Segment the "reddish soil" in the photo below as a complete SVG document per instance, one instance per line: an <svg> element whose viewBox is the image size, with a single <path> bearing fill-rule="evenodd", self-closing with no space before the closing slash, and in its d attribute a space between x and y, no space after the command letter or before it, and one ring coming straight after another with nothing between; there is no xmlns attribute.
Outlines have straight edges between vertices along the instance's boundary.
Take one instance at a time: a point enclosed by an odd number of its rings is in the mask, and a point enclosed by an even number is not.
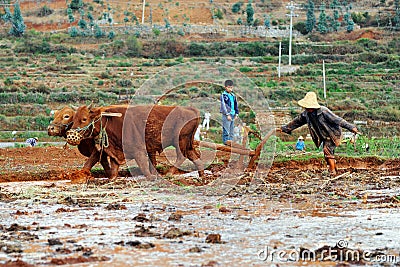
<svg viewBox="0 0 400 267"><path fill-rule="evenodd" d="M80 154L77 148L69 146L65 149L61 147L44 147L4 148L0 149L0 182L30 181L51 180L70 180L75 183L85 182L90 175L81 171L86 158ZM400 175L400 159L390 160L386 161L375 157L357 158L341 157L337 155L337 160L339 168L339 173L367 171L373 176L375 173L391 175ZM274 175L282 175L283 171L287 173L288 178L296 179L301 171L308 171L323 172L326 168L325 160L317 158L318 159L300 160L290 160L282 162L274 162L270 170L261 166L259 168L260 172L268 173L267 181L275 181ZM226 156L222 152L218 152L217 157L221 159L224 164L218 164L209 166L212 175L208 175L203 182L207 183L216 178L221 170L226 168L227 162ZM158 170L162 175L166 174L169 168L168 164L165 158L160 156L157 161L166 167ZM90 177L104 177L104 173L99 169L100 165L96 165ZM121 167L119 176L124 177L128 177L132 175L125 169ZM134 174L140 174L140 170L134 170ZM187 182L183 180L179 182L186 184Z"/></svg>

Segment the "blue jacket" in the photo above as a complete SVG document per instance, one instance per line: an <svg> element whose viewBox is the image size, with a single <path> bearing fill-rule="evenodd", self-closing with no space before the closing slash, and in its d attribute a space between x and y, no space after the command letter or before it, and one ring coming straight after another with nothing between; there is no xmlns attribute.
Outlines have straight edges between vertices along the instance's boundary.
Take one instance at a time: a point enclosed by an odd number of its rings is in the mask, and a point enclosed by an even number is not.
<svg viewBox="0 0 400 267"><path fill-rule="evenodd" d="M37 142L35 138L29 138L26 140L27 141L25 142L33 147L34 146L36 146Z"/></svg>
<svg viewBox="0 0 400 267"><path fill-rule="evenodd" d="M229 97L227 92L225 90L221 95L220 100L221 104L220 109L220 113L224 114L222 115L227 115L231 114L232 116L232 108L230 97ZM239 113L238 106L237 102L236 97L233 93L230 93L234 100L234 115L238 115Z"/></svg>

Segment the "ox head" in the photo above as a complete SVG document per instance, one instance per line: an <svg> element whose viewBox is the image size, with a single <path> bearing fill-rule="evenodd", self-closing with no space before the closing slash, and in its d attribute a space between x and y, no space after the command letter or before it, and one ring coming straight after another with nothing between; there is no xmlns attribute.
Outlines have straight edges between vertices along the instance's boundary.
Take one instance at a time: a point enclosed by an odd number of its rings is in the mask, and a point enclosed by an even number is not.
<svg viewBox="0 0 400 267"><path fill-rule="evenodd" d="M72 124L73 116L74 118L75 110L72 108L67 106L62 109L55 112L53 121L50 124L47 129L49 137L50 136L61 136L66 137L66 135L67 131L71 128Z"/></svg>
<svg viewBox="0 0 400 267"><path fill-rule="evenodd" d="M90 106L82 106L78 108L73 118L71 129L67 131L67 142L71 145L78 145L82 139L87 138L93 136L95 128L94 125L101 117L101 108L92 108L90 104Z"/></svg>

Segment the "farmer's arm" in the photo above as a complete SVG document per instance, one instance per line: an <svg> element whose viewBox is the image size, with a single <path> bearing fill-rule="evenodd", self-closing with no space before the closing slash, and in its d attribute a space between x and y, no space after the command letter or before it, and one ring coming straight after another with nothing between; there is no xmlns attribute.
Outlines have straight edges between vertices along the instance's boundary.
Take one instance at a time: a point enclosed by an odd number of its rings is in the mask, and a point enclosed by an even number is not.
<svg viewBox="0 0 400 267"><path fill-rule="evenodd" d="M281 131L286 133L290 135L293 130L298 128L306 124L307 122L307 121L306 117L305 112L303 112L293 120L286 125L285 125L281 127Z"/></svg>
<svg viewBox="0 0 400 267"><path fill-rule="evenodd" d="M344 119L336 115L328 109L327 108L324 112L324 115L325 117L330 123L339 125L339 126L348 130L354 133L358 133L358 130L355 125L352 124L348 122Z"/></svg>

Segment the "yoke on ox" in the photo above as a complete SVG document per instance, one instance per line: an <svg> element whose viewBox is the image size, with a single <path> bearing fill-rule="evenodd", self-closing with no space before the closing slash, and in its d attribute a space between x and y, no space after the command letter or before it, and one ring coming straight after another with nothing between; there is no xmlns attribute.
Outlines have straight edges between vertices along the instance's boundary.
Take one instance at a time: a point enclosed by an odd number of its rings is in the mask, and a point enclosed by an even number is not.
<svg viewBox="0 0 400 267"><path fill-rule="evenodd" d="M84 139L94 137L102 153L106 153L110 159L111 169L109 178L117 178L119 166L130 160L135 159L140 169L145 176L150 176L156 173L155 169L156 163L156 153L161 153L167 146L174 146L176 149L177 158L173 168L178 168L184 161L187 158L193 162L197 168L200 176L204 175L204 167L200 159L200 154L194 148L194 135L200 121L200 114L198 110L190 107L147 105L124 107L116 106L93 108L83 106L78 109L74 117L72 126L67 135L67 142L73 145L77 145Z"/></svg>

